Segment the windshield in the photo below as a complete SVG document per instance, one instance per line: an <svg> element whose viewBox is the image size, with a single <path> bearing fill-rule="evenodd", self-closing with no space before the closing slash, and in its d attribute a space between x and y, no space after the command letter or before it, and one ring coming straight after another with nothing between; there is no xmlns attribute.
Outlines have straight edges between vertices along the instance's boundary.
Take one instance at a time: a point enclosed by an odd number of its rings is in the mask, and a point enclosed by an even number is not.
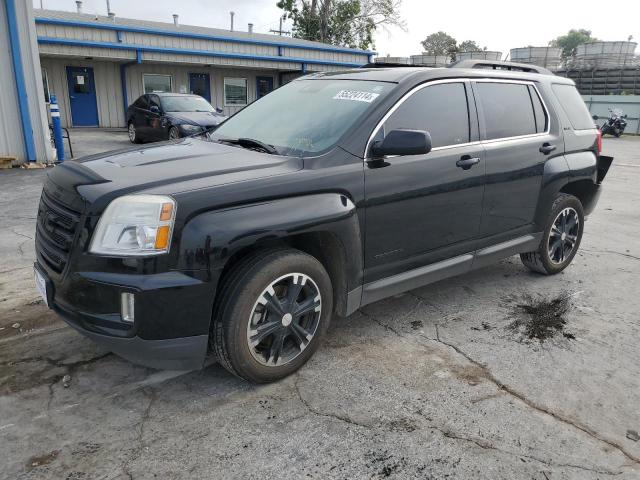
<svg viewBox="0 0 640 480"><path fill-rule="evenodd" d="M213 112L214 108L203 98L198 96L163 96L161 99L163 110L169 112Z"/></svg>
<svg viewBox="0 0 640 480"><path fill-rule="evenodd" d="M212 135L212 139L226 139L251 138L273 146L282 154L307 156L319 153L333 146L347 130L391 89L392 85L380 82L324 79L322 80L302 80L294 81L274 91L237 113L220 126Z"/></svg>

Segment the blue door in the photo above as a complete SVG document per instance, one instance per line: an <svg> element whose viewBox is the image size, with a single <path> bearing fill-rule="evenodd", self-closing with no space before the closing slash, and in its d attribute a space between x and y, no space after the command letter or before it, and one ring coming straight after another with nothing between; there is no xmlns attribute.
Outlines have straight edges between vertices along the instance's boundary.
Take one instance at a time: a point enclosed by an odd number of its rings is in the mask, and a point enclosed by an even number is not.
<svg viewBox="0 0 640 480"><path fill-rule="evenodd" d="M98 115L95 85L93 71L92 67L70 67L66 67L67 73L71 115L71 122L73 126L98 126Z"/></svg>
<svg viewBox="0 0 640 480"><path fill-rule="evenodd" d="M211 103L211 98L210 83L209 74L205 73L189 73L189 89L190 93L201 96Z"/></svg>
<svg viewBox="0 0 640 480"><path fill-rule="evenodd" d="M273 90L273 77L261 76L257 76L256 81L257 87L256 98L259 99Z"/></svg>

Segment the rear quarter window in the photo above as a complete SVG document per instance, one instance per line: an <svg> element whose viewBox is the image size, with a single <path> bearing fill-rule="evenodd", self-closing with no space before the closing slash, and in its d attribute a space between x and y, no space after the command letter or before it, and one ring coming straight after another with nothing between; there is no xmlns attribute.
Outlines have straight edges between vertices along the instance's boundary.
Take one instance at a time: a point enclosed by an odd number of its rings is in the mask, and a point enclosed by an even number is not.
<svg viewBox="0 0 640 480"><path fill-rule="evenodd" d="M572 126L576 130L582 130L595 128L594 122L583 100L575 87L571 85L553 84L552 87L554 93L558 99Z"/></svg>

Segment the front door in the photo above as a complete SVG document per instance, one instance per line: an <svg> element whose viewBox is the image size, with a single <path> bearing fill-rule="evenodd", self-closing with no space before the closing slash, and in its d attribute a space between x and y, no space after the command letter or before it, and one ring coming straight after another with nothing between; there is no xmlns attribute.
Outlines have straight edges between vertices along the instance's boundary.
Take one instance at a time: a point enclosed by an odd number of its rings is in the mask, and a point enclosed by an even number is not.
<svg viewBox="0 0 640 480"><path fill-rule="evenodd" d="M256 81L257 87L256 98L259 99L269 93L273 90L273 77L265 76L257 76Z"/></svg>
<svg viewBox="0 0 640 480"><path fill-rule="evenodd" d="M446 81L427 84L401 100L372 140L381 140L386 132L397 129L413 129L429 131L432 139L432 151L425 155L388 157L381 168L373 162L365 164L366 228L365 255L365 283L373 281L469 252L473 252L480 227L485 176L484 153L479 141L475 109L468 81Z"/></svg>
<svg viewBox="0 0 640 480"><path fill-rule="evenodd" d="M67 75L72 125L76 127L85 126L98 126L98 115L95 84L94 81L93 68L89 67L71 67L66 67Z"/></svg>
<svg viewBox="0 0 640 480"><path fill-rule="evenodd" d="M204 98L209 102L211 101L210 79L209 74L205 73L189 73L189 90L191 94L199 95Z"/></svg>

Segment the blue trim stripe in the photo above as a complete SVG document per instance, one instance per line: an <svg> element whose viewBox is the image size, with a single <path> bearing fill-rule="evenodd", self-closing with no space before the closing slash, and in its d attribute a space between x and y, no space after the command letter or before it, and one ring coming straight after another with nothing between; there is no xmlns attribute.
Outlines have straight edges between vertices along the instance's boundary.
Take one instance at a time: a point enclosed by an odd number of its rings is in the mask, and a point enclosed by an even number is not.
<svg viewBox="0 0 640 480"><path fill-rule="evenodd" d="M169 30L130 26L119 24L109 24L98 22L87 22L45 18L43 17L37 17L34 21L38 24L45 24L70 27L98 29L169 36L183 38L197 39L246 44L277 47L296 49L311 50L338 53L343 53L369 56L377 53L372 51L340 47L313 45L297 44L273 41L230 37Z"/></svg>
<svg viewBox="0 0 640 480"><path fill-rule="evenodd" d="M9 36L9 41L11 49L13 69L16 83L17 97L21 119L23 138L25 147L26 155L28 161L36 161L37 157L28 103L28 97L25 85L25 80L21 54L17 16L14 0L6 0L6 7Z"/></svg>
<svg viewBox="0 0 640 480"><path fill-rule="evenodd" d="M38 37L39 44L52 44L83 47L111 49L159 53L187 55L196 55L212 57L268 61L292 63L299 63L323 65L331 65L347 67L360 67L363 65L359 63L289 57L221 52L205 50L183 49L150 46L109 42L101 42L78 40L65 38L49 37Z"/></svg>

